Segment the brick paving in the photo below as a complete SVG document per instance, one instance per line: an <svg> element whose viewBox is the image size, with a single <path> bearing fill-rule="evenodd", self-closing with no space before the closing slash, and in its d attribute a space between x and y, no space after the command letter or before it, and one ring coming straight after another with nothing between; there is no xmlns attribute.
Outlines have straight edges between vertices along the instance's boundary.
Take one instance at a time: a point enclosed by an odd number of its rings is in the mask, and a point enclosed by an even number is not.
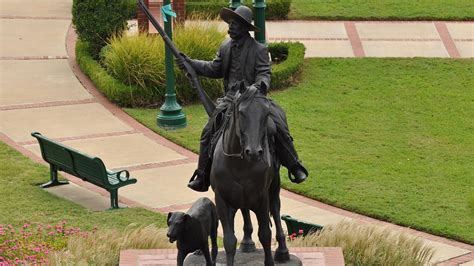
<svg viewBox="0 0 474 266"><path fill-rule="evenodd" d="M28 135L33 131L38 131L61 142L77 146L100 154L106 165L112 165L114 169L125 165L138 180L138 184L124 188L119 192L121 203L131 207L142 207L164 213L171 211L186 210L195 199L202 196L213 198L212 193L197 193L186 189L187 179L195 168L197 155L163 138L137 122L107 100L80 70L75 61L74 49L76 36L70 25L70 0L68 6L59 0L48 0L29 3L31 10L37 5L37 12L25 11L18 1L5 0L0 11L0 34L5 37L0 39L0 63L2 74L7 73L1 81L2 98L0 102L0 140L15 148L35 161L44 163L40 157L36 142ZM268 41L302 41L307 47L307 57L335 57L398 56L403 57L424 56L460 58L474 57L474 22L422 22L292 21L267 23ZM325 225L338 222L345 219L384 226L418 236L437 249L433 262L441 262L445 265L469 264L474 262L474 250L473 246L388 223L336 208L283 190L282 195L282 212L309 221ZM98 209L105 208L103 202L108 202L108 193L88 183L69 175L64 175L75 185L68 188L68 194L86 189L92 193L85 198L89 205L92 196L99 199ZM138 153L131 158L120 154L123 141L132 141L137 150L156 150L156 154L152 152ZM48 10L48 3L59 6L57 10ZM303 257L314 256L300 251ZM53 120L49 119L51 112L56 114ZM236 227L241 227L241 221L236 220ZM164 193L156 193L156 189L162 189ZM20 62L27 64L27 68L21 66ZM38 34L38 29L42 29L42 34ZM61 194L61 190L51 192Z"/></svg>

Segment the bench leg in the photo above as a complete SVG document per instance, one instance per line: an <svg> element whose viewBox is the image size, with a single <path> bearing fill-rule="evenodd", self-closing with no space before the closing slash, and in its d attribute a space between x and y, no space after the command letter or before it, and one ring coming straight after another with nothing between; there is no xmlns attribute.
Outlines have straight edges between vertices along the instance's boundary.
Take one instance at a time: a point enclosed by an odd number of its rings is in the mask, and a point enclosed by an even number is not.
<svg viewBox="0 0 474 266"><path fill-rule="evenodd" d="M110 207L111 211L113 209L117 209L119 208L118 201L118 191L116 190L112 190L111 192L110 190L111 208Z"/></svg>
<svg viewBox="0 0 474 266"><path fill-rule="evenodd" d="M41 185L42 188L47 188L60 185L69 184L69 182L67 181L59 181L58 178L58 174L56 166L50 164L50 181Z"/></svg>

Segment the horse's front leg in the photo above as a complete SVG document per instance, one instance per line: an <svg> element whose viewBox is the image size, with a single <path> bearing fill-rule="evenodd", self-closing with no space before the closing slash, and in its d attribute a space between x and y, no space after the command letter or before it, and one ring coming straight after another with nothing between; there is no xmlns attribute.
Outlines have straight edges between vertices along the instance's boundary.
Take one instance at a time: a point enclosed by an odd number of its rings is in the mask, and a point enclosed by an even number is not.
<svg viewBox="0 0 474 266"><path fill-rule="evenodd" d="M278 174L275 178L270 189L270 212L273 218L275 225L276 235L276 239L278 243L278 246L275 252L274 259L278 262L287 262L290 258L289 251L286 244L286 237L283 230L280 215L281 204L280 197L280 178Z"/></svg>
<svg viewBox="0 0 474 266"><path fill-rule="evenodd" d="M240 244L240 251L246 253L250 252L254 252L256 249L255 243L252 239L253 228L249 210L247 209L241 209L241 211L243 218L244 224L243 226L244 236Z"/></svg>
<svg viewBox="0 0 474 266"><path fill-rule="evenodd" d="M236 251L237 238L235 237L234 228L234 221L235 215L237 210L227 205L226 203L218 193L215 193L216 207L218 215L223 227L224 239L224 246L226 253L226 258L227 266L234 266L234 259Z"/></svg>
<svg viewBox="0 0 474 266"><path fill-rule="evenodd" d="M268 198L262 203L262 207L258 209L255 213L257 217L259 227L258 232L259 239L263 247L265 255L265 266L274 266L274 260L272 256L271 247L271 231L270 227L269 206Z"/></svg>

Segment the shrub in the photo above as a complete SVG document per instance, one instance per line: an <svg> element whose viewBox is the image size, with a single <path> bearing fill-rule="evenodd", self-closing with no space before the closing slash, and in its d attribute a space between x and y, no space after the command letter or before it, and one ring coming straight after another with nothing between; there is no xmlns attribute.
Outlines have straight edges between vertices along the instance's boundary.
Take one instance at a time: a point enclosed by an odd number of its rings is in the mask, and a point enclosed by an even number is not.
<svg viewBox="0 0 474 266"><path fill-rule="evenodd" d="M306 247L341 247L343 251L345 262L350 265L428 265L432 257L434 252L433 248L425 245L422 240L387 228L384 229L379 227L346 222L345 221L335 225L326 226L323 230L313 234L309 234L305 237L298 237L288 243L291 246Z"/></svg>
<svg viewBox="0 0 474 266"><path fill-rule="evenodd" d="M137 36L114 38L110 46L103 50L104 58L104 63L107 67L109 73L96 61L89 55L86 42L78 41L76 45L76 61L84 73L89 76L99 90L115 103L124 107L138 107L142 106L155 107L160 106L164 98L165 89L164 80L164 58L156 59L163 49L163 42L157 38L141 35ZM271 43L269 48L273 62L272 69L272 78L271 89L281 89L293 83L303 63L304 55L304 46L299 43ZM177 76L177 84L176 88L178 99L183 103L189 103L198 101L196 93L191 89L187 80L181 70L175 69ZM201 78L202 85L213 99L222 95L222 82L218 80ZM217 48L207 50L201 49L188 53L190 57L211 59ZM186 42L178 37L174 39L180 48L184 47L183 51L193 49L192 45L205 46L205 43ZM120 43L112 53L111 48L116 42ZM154 46L159 51L155 53L151 51ZM153 60L160 61L154 65ZM122 79L114 78L122 75ZM195 31L196 36L200 32Z"/></svg>
<svg viewBox="0 0 474 266"><path fill-rule="evenodd" d="M72 20L78 35L80 39L89 43L88 49L90 54L97 59L101 48L106 45L107 39L115 33L121 33L126 27L126 22L128 17L127 0L118 0L114 1L100 0L73 0L72 14L73 16Z"/></svg>
<svg viewBox="0 0 474 266"><path fill-rule="evenodd" d="M216 17L218 16L221 9L229 6L229 0L193 0L186 2L186 12L187 16L192 16L195 14L205 14ZM266 0L266 12L265 17L270 20L275 19L286 19L288 16L289 11L290 13L291 0ZM242 1L245 5L253 9L252 1Z"/></svg>
<svg viewBox="0 0 474 266"><path fill-rule="evenodd" d="M51 253L49 260L51 265L118 265L119 259L120 251L124 249L144 249L171 248L175 246L169 242L166 236L166 229L160 229L153 225L145 227L138 227L135 225L129 225L123 232L116 230L98 231L94 234L86 237L69 239L66 248L63 250Z"/></svg>
<svg viewBox="0 0 474 266"><path fill-rule="evenodd" d="M304 57L305 49L304 45L300 43L295 43L281 42L279 43L272 43L268 46L271 56L273 64L272 66L272 70L271 89L281 89L286 87L290 85L295 82L296 77L300 70L302 66L304 61Z"/></svg>
<svg viewBox="0 0 474 266"><path fill-rule="evenodd" d="M137 11L138 7L137 4L137 0L126 0L126 16L128 20L137 18Z"/></svg>
<svg viewBox="0 0 474 266"><path fill-rule="evenodd" d="M89 53L88 44L87 42L79 41L76 44L76 60L82 71L91 79L98 89L112 101L121 106L132 106L137 105L145 98L139 94L142 91L134 87L125 85L108 74L97 61L95 61Z"/></svg>
<svg viewBox="0 0 474 266"><path fill-rule="evenodd" d="M129 36L124 35L112 38L109 44L103 54L103 63L109 73L115 78L129 87L129 90L134 100L125 106L149 106L159 103L163 100L165 91L165 73L164 44L160 37L140 34L139 35ZM197 22L184 25L176 25L174 37L174 42L179 49L190 57L205 60L212 60L219 46L224 39L225 33L218 30L218 23L209 23L205 26ZM176 81L176 92L178 100L182 103L190 103L197 100L197 94L191 87L188 80L182 71L175 65ZM222 94L222 82L218 80L202 78L201 83L211 98L216 98ZM137 98L138 95L146 97Z"/></svg>

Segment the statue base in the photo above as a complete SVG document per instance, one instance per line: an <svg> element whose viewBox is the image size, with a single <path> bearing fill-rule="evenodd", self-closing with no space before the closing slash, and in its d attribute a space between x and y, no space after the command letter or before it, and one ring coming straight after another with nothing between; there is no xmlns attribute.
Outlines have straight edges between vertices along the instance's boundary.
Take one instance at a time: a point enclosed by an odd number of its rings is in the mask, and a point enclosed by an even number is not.
<svg viewBox="0 0 474 266"><path fill-rule="evenodd" d="M263 249L257 249L256 251L248 253L244 253L237 249L234 260L234 265L264 265L264 253ZM195 265L197 266L206 265L206 262L204 256L191 254L186 257L184 264L186 266ZM275 260L275 265L282 265L301 266L302 264L301 260L297 257L291 254L290 255L290 260L285 262L276 262ZM219 251L217 257L216 261L216 265L226 265L226 256L225 251ZM274 253L272 250L272 254L274 257Z"/></svg>

